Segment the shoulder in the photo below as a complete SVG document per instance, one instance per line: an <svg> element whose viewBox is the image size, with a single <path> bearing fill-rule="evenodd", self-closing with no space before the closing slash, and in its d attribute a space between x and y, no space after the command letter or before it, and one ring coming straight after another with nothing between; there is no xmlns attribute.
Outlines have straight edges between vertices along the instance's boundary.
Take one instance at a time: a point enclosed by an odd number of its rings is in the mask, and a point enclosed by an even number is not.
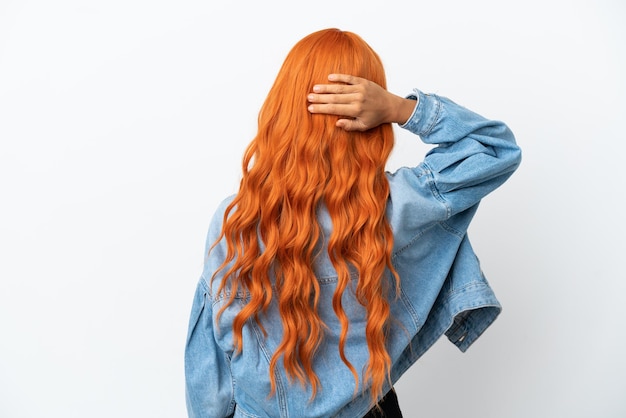
<svg viewBox="0 0 626 418"><path fill-rule="evenodd" d="M214 212L213 218L214 217L223 217L224 214L229 205L232 203L236 196L236 194L232 194L223 199L222 200L217 206Z"/></svg>
<svg viewBox="0 0 626 418"><path fill-rule="evenodd" d="M236 195L231 195L222 200L217 206L212 215L207 232L205 243L205 261L206 263L208 255L212 254L214 259L217 252L221 256L223 252L223 248L219 248L224 244L219 242L218 241L221 235L224 217L227 209L234 199Z"/></svg>
<svg viewBox="0 0 626 418"><path fill-rule="evenodd" d="M224 216L228 207L233 201L236 196L237 195L233 194L225 198L219 202L214 211L211 218L210 222L209 233L216 229L218 234L220 230L221 232L221 228L224 218Z"/></svg>

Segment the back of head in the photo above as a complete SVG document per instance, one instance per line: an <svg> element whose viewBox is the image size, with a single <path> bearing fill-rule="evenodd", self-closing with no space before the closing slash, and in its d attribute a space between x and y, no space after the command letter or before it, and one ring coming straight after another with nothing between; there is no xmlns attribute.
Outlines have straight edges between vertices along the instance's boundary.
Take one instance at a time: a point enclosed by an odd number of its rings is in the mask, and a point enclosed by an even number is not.
<svg viewBox="0 0 626 418"><path fill-rule="evenodd" d="M355 34L334 29L327 29L310 34L296 44L286 58L259 114L257 135L247 149L243 162L243 176L238 194L226 212L222 234L230 253L222 266L228 265L220 289L245 290L251 297L236 319L233 325L237 349L242 350L241 331L246 321L267 309L273 299L277 300L284 332L283 340L273 356L271 366L275 367L281 357L288 376L312 386L314 397L319 384L312 360L323 336L323 325L317 312L318 283L312 269L315 248L321 237L316 215L321 205L326 206L334 227L327 244L329 257L337 272L338 284L333 300L333 308L342 326L339 349L342 358L359 383L358 373L343 354L349 322L342 305L342 296L349 283L349 269L354 268L360 274L355 298L367 309L367 336L370 358L364 379L371 381L373 398L380 392L390 364L384 337L389 315L385 283L390 272L395 276L390 257L393 240L385 215L389 187L383 170L393 146L393 132L390 124L384 124L365 132L348 132L336 127L337 116L308 113L307 97L315 84L328 83L328 75L332 73L348 74L368 79L386 88L384 69L379 57L368 44Z"/></svg>
<svg viewBox="0 0 626 418"><path fill-rule="evenodd" d="M374 50L358 35L336 29L327 29L310 34L298 42L291 50L287 56L268 95L259 115L259 131L256 140L257 144L255 160L259 161L268 149L271 156L276 156L276 151L288 148L296 154L290 154L298 164L307 163L302 159L317 146L317 153L327 153L331 156L340 156L342 160L369 158L371 153L377 164L384 165L393 145L393 134L390 124L383 125L366 132L347 132L334 126L339 117L328 115L312 115L307 110L307 96L316 84L328 83L328 75L332 73L348 74L368 79L386 88L385 72L381 60ZM353 155L354 151L350 145L367 146L359 151L367 155ZM373 137L377 141L363 141Z"/></svg>

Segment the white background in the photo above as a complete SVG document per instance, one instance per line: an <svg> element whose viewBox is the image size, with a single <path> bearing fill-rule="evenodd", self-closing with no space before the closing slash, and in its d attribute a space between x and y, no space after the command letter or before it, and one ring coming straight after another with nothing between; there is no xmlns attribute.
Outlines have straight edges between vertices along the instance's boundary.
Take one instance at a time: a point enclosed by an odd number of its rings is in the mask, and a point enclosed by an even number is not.
<svg viewBox="0 0 626 418"><path fill-rule="evenodd" d="M359 33L383 57L391 91L404 96L414 87L444 95L488 117L508 122L523 149L523 164L511 180L484 201L469 232L484 269L504 307L501 317L465 355L442 339L398 382L397 389L405 417L527 418L532 417L626 417L626 328L626 278L624 234L624 124L626 113L626 8L622 1L410 1L159 1L137 0L82 1L0 0L0 416L4 418L41 417L185 417L183 351L192 296L201 270L206 229L218 201L237 190L242 152L255 133L257 113L290 46L308 33L331 26ZM415 138L398 129L398 143L389 168L419 162L426 148Z"/></svg>

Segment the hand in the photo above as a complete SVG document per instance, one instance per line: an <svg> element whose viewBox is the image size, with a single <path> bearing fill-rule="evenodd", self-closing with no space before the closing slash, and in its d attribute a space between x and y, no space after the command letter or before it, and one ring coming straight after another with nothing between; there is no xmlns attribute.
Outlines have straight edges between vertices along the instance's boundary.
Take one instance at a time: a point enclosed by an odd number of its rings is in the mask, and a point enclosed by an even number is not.
<svg viewBox="0 0 626 418"><path fill-rule="evenodd" d="M313 93L308 95L308 100L311 104L307 109L312 113L331 114L345 117L338 120L336 125L348 131L364 131L385 123L405 123L411 115L415 106L415 101L394 95L375 83L366 79L354 76L342 74L332 74L327 77L332 82L337 82L345 84L321 84L313 86Z"/></svg>

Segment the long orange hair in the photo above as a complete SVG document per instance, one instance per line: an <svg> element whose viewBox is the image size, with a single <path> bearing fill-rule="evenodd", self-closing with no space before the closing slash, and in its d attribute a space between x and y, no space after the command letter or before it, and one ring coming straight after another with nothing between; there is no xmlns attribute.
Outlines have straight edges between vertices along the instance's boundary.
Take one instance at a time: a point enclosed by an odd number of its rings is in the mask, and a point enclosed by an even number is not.
<svg viewBox="0 0 626 418"><path fill-rule="evenodd" d="M389 187L384 170L394 143L392 125L384 124L365 132L348 132L334 126L339 117L308 113L307 95L316 83L327 83L328 73L344 73L366 78L386 88L385 74L381 60L374 50L356 34L335 29L327 29L310 34L297 43L289 53L259 113L257 134L246 150L243 160L243 175L238 193L226 210L221 237L227 243L227 255L220 270L226 270L218 291L232 290L226 306L231 304L238 291L244 291L249 300L233 321L235 350L242 351L242 328L248 320L256 320L262 328L257 315L267 310L272 300L277 302L283 329L283 338L271 360L270 371L272 394L275 389L274 371L280 358L290 379L310 384L314 398L320 382L313 368L312 360L323 338L325 326L317 313L319 285L312 268L316 245L321 237L316 212L323 203L327 209L334 226L326 249L337 273L338 284L331 303L342 327L338 350L343 361L351 371L359 388L359 375L344 353L349 321L342 305L342 296L350 281L350 268L359 272L356 299L365 307L367 317L366 336L370 357L363 379L371 384L373 400L382 393L384 381L388 379L391 361L386 349L386 331L390 318L387 286L389 274L399 281L391 262L392 232L385 216Z"/></svg>

